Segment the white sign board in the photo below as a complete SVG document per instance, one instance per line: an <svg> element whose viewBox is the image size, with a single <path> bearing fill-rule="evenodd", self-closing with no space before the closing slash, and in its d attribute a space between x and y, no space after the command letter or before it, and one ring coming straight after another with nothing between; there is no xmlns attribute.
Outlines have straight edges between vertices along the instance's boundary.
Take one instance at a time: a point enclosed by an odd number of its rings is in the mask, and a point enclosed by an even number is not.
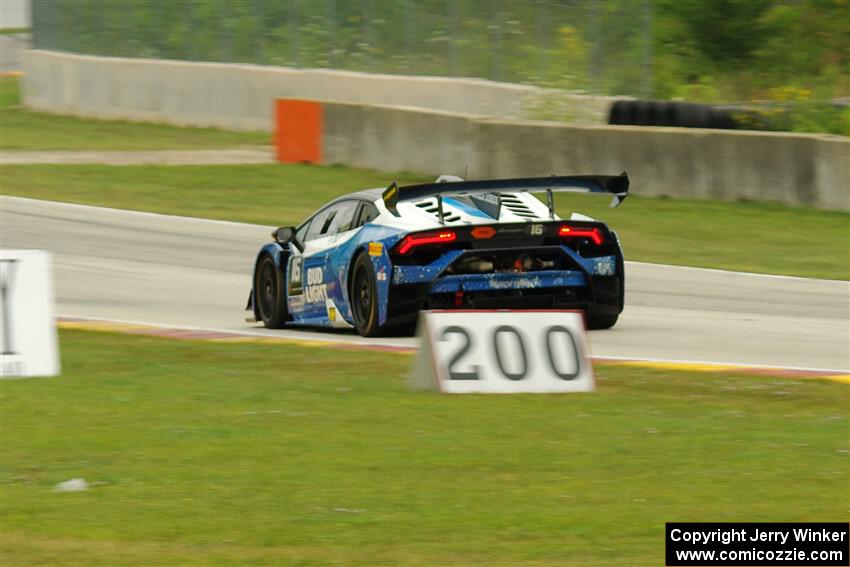
<svg viewBox="0 0 850 567"><path fill-rule="evenodd" d="M420 349L411 378L411 386L415 389L436 389L445 393L552 393L593 391L595 384L587 346L582 312L559 310L493 310L447 310L421 312L419 325Z"/></svg>
<svg viewBox="0 0 850 567"><path fill-rule="evenodd" d="M2 346L0 357L0 378L40 376L51 376L59 374L59 360L54 310L53 282L49 255L46 251L28 250L0 250L0 289L2 293L2 304L0 308L0 342Z"/></svg>

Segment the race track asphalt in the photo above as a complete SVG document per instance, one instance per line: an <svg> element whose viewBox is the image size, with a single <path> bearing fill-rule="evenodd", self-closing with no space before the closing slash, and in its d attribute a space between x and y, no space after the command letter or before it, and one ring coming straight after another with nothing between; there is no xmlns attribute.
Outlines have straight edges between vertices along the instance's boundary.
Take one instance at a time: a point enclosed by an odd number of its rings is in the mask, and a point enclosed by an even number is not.
<svg viewBox="0 0 850 567"><path fill-rule="evenodd" d="M0 198L0 237L3 249L47 249L53 254L58 315L141 322L184 328L197 328L321 340L377 344L414 345L413 338L362 339L352 333L305 330L270 331L244 321L243 309L248 295L253 261L260 246L270 240L271 227L143 213L4 196ZM819 280L627 262L627 305L616 328L588 333L593 356L605 357L744 364L846 371L850 365L850 282Z"/></svg>

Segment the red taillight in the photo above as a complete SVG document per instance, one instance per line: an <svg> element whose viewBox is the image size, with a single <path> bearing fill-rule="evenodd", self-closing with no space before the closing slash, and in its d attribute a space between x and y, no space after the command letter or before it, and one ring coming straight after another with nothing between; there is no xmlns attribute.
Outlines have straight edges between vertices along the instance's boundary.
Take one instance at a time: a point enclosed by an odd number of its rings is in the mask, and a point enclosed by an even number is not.
<svg viewBox="0 0 850 567"><path fill-rule="evenodd" d="M411 251L415 247L424 245L448 243L456 240L456 233L452 231L444 231L439 233L417 234L412 234L405 237L399 246L398 251L400 254L404 255Z"/></svg>
<svg viewBox="0 0 850 567"><path fill-rule="evenodd" d="M589 238L597 245L601 245L604 241L604 236L598 227L588 228L582 228L565 225L560 227L558 234L563 238Z"/></svg>

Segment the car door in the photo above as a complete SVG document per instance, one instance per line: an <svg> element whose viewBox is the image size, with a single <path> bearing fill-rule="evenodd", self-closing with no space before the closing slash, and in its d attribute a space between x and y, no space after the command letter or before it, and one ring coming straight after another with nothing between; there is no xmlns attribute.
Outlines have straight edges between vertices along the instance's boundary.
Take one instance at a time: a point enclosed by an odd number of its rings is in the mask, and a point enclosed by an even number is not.
<svg viewBox="0 0 850 567"><path fill-rule="evenodd" d="M296 321L314 324L326 324L330 322L328 312L328 297L338 295L341 291L335 277L332 261L340 239L350 227L359 202L351 200L332 204L319 212L309 221L309 225L300 227L298 233L303 233L296 243L300 250L291 255L288 268L289 296L289 308Z"/></svg>

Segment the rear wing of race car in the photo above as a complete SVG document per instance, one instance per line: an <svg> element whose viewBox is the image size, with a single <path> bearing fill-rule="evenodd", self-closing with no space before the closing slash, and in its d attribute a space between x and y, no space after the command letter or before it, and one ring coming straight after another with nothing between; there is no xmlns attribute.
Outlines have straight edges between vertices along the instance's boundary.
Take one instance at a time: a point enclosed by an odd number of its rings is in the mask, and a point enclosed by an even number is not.
<svg viewBox="0 0 850 567"><path fill-rule="evenodd" d="M479 207L494 208L497 217L501 204L500 193L532 192L546 192L550 217L555 218L553 192L568 192L613 194L611 207L617 207L628 195L629 183L628 173L624 172L617 176L594 175L580 176L560 176L464 181L444 181L400 187L394 182L382 193L384 205L393 215L398 215L397 208L398 203L404 201L414 201L436 196L441 220L442 216L442 196L468 196L474 199Z"/></svg>

